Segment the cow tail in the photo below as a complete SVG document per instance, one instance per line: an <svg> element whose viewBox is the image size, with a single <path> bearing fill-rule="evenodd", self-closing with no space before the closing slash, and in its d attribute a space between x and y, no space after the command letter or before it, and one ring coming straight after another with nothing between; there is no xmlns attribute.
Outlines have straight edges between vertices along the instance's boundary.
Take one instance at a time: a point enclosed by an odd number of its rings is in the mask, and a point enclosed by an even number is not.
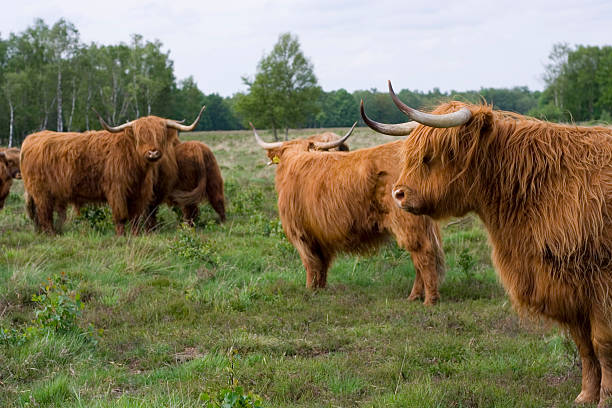
<svg viewBox="0 0 612 408"><path fill-rule="evenodd" d="M445 276L446 270L445 258L443 249L440 229L438 225L434 220L430 220L430 226L428 229L428 234L431 242L433 246L435 261L436 270L438 278L438 284L441 284L443 281Z"/></svg>
<svg viewBox="0 0 612 408"><path fill-rule="evenodd" d="M26 208L26 213L28 216L33 222L37 231L40 229L40 225L38 221L37 211L36 209L36 205L32 196L26 192L25 193Z"/></svg>
<svg viewBox="0 0 612 408"><path fill-rule="evenodd" d="M226 219L225 211L224 190L223 180L220 169L212 151L204 151L206 167L206 194L209 202L220 218L222 222Z"/></svg>
<svg viewBox="0 0 612 408"><path fill-rule="evenodd" d="M207 186L208 178L207 159L206 154L204 153L199 157L199 161L207 167L203 171L197 185L194 189L189 191L183 190L175 190L170 195L170 200L176 205L180 206L197 205L205 199L207 194ZM178 177L182 177L180 173Z"/></svg>

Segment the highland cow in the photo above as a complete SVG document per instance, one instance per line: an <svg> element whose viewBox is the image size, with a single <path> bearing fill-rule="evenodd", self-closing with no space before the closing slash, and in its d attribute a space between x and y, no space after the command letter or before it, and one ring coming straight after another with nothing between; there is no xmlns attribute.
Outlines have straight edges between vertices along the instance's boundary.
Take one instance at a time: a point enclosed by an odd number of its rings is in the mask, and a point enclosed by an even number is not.
<svg viewBox="0 0 612 408"><path fill-rule="evenodd" d="M168 204L181 207L184 222L193 225L199 214L198 204L206 199L219 216L221 222L226 221L223 185L223 181L220 170L214 155L206 144L196 141L189 141L177 145L175 149L178 171L180 175L167 199Z"/></svg>
<svg viewBox="0 0 612 408"><path fill-rule="evenodd" d="M9 193L14 178L18 179L21 178L19 163L19 149L15 148L0 148L0 209L3 209L5 201Z"/></svg>
<svg viewBox="0 0 612 408"><path fill-rule="evenodd" d="M439 298L438 286L445 272L444 257L441 245L440 232L436 223L428 217L415 216L397 209L390 195L391 183L399 176L398 151L401 141L351 152L323 152L341 145L351 134L354 127L341 139L327 143L301 139L284 142L268 143L262 141L253 128L257 142L265 149L272 162L277 164L275 185L278 195L278 207L283 228L288 238L298 251L306 270L306 287L311 288L325 288L327 280L327 272L337 252L361 253L375 248L390 237L394 237L399 245L411 253L416 275L409 301L423 298L426 305L435 304Z"/></svg>
<svg viewBox="0 0 612 408"><path fill-rule="evenodd" d="M141 118L116 127L110 127L100 116L100 121L106 130L81 133L63 133L44 131L29 135L23 142L21 153L21 167L27 198L26 209L38 229L48 233L55 233L61 228L67 205L72 204L79 207L87 203L98 203L107 202L111 208L117 234L122 236L127 222L135 223L142 215L153 197L154 169L160 159L169 152L168 145L175 130L191 131L202 116L203 107L194 123L188 127L172 120L151 116ZM58 227L53 226L53 211L59 212Z"/></svg>
<svg viewBox="0 0 612 408"><path fill-rule="evenodd" d="M612 209L612 130L601 127L586 127L550 123L507 112L492 110L490 106L453 102L442 104L431 114L417 111L403 104L394 93L389 82L389 91L396 105L414 121L396 125L381 124L368 119L361 104L362 117L370 127L382 133L400 135L412 134L398 147L403 163L392 194L398 206L414 214L428 215L436 219L474 212L481 218L488 232L493 249L493 261L513 304L520 310L549 318L567 328L577 346L582 362L582 389L575 402L582 403L599 402L600 408L612 402Z"/></svg>

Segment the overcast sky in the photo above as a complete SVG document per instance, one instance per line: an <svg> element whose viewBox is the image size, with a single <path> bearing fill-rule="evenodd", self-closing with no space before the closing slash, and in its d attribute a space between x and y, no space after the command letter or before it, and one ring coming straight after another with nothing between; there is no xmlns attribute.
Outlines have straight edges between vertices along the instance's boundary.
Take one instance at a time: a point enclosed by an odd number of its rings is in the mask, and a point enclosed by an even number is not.
<svg viewBox="0 0 612 408"><path fill-rule="evenodd" d="M544 88L541 78L552 45L559 42L588 45L612 45L612 0L600 0L429 1L297 0L199 0L148 1L114 0L3 0L0 29L3 39L11 32L20 33L40 17L50 26L62 16L78 28L82 42L105 44L128 43L132 33L142 34L145 40L160 40L174 62L175 74L179 80L192 75L204 93L217 92L226 97L245 88L240 76L254 76L258 60L271 50L280 33L288 31L298 36L304 53L313 62L320 85L327 91L343 88L349 90L377 88L386 90L386 80L391 79L396 89L478 90L482 87L528 86L532 90Z"/></svg>

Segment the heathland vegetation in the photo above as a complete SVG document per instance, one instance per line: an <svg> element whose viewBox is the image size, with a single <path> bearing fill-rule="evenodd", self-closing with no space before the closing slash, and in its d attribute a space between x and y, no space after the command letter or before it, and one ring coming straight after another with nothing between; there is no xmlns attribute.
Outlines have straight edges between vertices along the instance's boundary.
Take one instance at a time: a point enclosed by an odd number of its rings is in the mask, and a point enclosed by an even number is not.
<svg viewBox="0 0 612 408"><path fill-rule="evenodd" d="M195 229L180 227L178 214L162 207L160 231L140 236L116 237L108 209L94 207L69 216L63 235L53 237L37 234L23 210L22 182L16 180L0 220L0 406L91 407L204 407L208 396L233 395L248 398L248 390L260 396L265 406L302 407L325 406L462 407L472 406L525 407L569 407L580 387L579 357L571 341L556 327L517 317L493 271L485 232L475 217L441 223L448 270L440 290L441 302L433 308L407 301L415 274L408 254L391 241L371 256L340 256L329 272L327 289L314 292L305 288L305 273L297 253L283 234L276 208L274 168L266 166L267 158L248 130L185 134L182 138L203 140L214 151L225 179L228 220L220 225L211 206L201 205L202 215ZM359 127L349 141L351 149L373 146L392 139ZM312 133L312 129L289 133L291 138ZM261 131L262 138L272 140L271 131Z"/></svg>

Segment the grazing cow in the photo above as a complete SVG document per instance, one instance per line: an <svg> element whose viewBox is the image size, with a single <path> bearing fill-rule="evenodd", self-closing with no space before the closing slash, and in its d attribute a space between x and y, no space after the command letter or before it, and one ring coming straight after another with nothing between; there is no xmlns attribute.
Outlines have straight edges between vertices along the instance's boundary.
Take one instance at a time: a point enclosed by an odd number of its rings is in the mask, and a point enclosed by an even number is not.
<svg viewBox="0 0 612 408"><path fill-rule="evenodd" d="M198 204L206 199L217 213L221 222L225 221L225 208L222 176L216 160L211 150L206 144L196 141L179 143L175 148L179 177L167 199L168 205L180 206L183 216L183 221L193 225L199 214Z"/></svg>
<svg viewBox="0 0 612 408"><path fill-rule="evenodd" d="M492 110L490 106L453 102L440 105L432 115L417 111L403 104L394 93L389 82L389 91L396 105L414 121L396 125L381 124L368 119L361 104L362 117L370 127L382 133L400 135L411 134L398 149L404 161L392 194L398 206L414 214L424 214L437 218L476 212L487 228L493 248L493 260L508 293L517 309L555 320L568 330L576 344L582 360L582 388L576 403L599 402L600 408L612 402L612 238L612 130L601 127L585 127L549 123L512 113Z"/></svg>
<svg viewBox="0 0 612 408"><path fill-rule="evenodd" d="M29 135L23 142L21 153L21 168L25 189L28 194L26 208L37 228L49 233L55 233L64 220L67 205L71 203L78 207L87 203L109 202L117 235L123 235L126 222L133 222L142 215L153 196L154 169L158 162L168 151L169 140L175 130L191 131L202 115L203 107L194 123L188 127L172 120L151 116L141 118L116 127L110 127L100 116L100 121L106 130L81 133L63 133L44 131ZM53 227L53 211L58 211L58 228Z"/></svg>
<svg viewBox="0 0 612 408"><path fill-rule="evenodd" d="M333 132L323 132L323 133L312 135L305 139L309 141L326 142L338 141L341 137L337 134ZM348 151L350 150L347 144L343 142L338 146L327 150L329 151Z"/></svg>
<svg viewBox="0 0 612 408"><path fill-rule="evenodd" d="M394 237L399 245L411 253L416 275L409 301L424 297L427 305L435 304L439 298L438 286L444 274L445 267L439 229L436 223L428 217L415 216L399 210L391 199L391 184L398 176L398 151L401 141L394 142L371 148L347 152L322 152L341 145L351 134L354 127L341 139L327 143L301 139L284 142L268 143L262 141L253 128L257 142L267 150L268 157L277 165L275 182L278 195L278 207L284 231L299 253L307 273L306 286L310 288L322 288L326 286L327 272L336 253L341 252L361 253L377 247L390 236Z"/></svg>
<svg viewBox="0 0 612 408"><path fill-rule="evenodd" d="M19 168L19 149L15 148L0 148L0 209L2 209L5 201L9 193L13 178L21 179L21 174Z"/></svg>

